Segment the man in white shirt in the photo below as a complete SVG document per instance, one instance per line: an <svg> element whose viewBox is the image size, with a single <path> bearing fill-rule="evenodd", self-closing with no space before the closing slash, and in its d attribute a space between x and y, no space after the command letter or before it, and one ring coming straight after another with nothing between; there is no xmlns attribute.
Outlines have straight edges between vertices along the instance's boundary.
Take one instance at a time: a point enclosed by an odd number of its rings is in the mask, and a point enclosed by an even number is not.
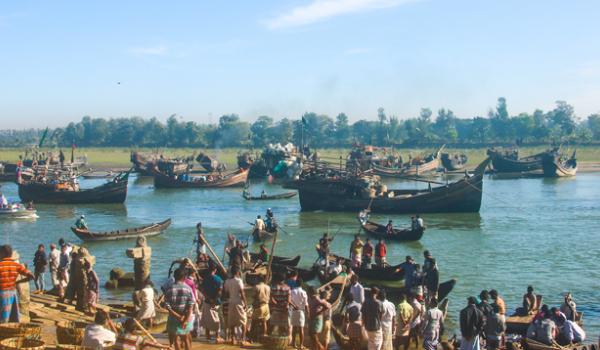
<svg viewBox="0 0 600 350"><path fill-rule="evenodd" d="M115 343L117 330L106 312L102 310L97 310L95 317L94 324L86 326L81 346L97 350L111 346ZM104 327L107 325L110 330Z"/></svg>
<svg viewBox="0 0 600 350"><path fill-rule="evenodd" d="M333 278L337 276L342 272L343 268L341 262L341 258L338 257L334 263L328 266L327 270L327 274L329 278Z"/></svg>
<svg viewBox="0 0 600 350"><path fill-rule="evenodd" d="M258 215L255 221L255 230L259 230L261 231L265 229L265 227L266 227L264 222L260 215Z"/></svg>
<svg viewBox="0 0 600 350"><path fill-rule="evenodd" d="M229 297L229 310L227 320L227 326L230 330L229 334L233 344L236 344L235 339L235 330L237 327L241 327L241 340L239 341L239 345L243 346L247 345L245 337L246 337L246 325L247 321L246 304L247 306L244 290L244 285L241 276L241 272L237 266L233 266L231 271L232 277L226 280L224 284L223 290Z"/></svg>
<svg viewBox="0 0 600 350"><path fill-rule="evenodd" d="M365 299L363 286L359 283L357 275L352 275L351 280L350 293L352 296L353 301L354 301L360 304L363 304Z"/></svg>
<svg viewBox="0 0 600 350"><path fill-rule="evenodd" d="M382 303L383 309L383 313L381 319L381 324L383 336L383 341L382 345L381 350L393 350L393 336L396 327L395 323L396 319L396 308L394 304L387 299L387 295L385 290L381 290L379 294L379 299Z"/></svg>
<svg viewBox="0 0 600 350"><path fill-rule="evenodd" d="M423 228L424 226L424 222L422 218L421 219L420 215L416 215L416 218L417 228Z"/></svg>
<svg viewBox="0 0 600 350"><path fill-rule="evenodd" d="M299 347L302 347L304 342L304 329L306 317L308 314L308 296L305 290L303 290L301 286L302 282L299 278L291 290L290 295L292 307L291 310L292 339L292 344L295 345L296 336L298 336L300 341Z"/></svg>
<svg viewBox="0 0 600 350"><path fill-rule="evenodd" d="M50 244L49 264L51 279L53 285L53 289L57 291L60 281L59 276L59 272L58 272L60 264L60 251L54 243Z"/></svg>
<svg viewBox="0 0 600 350"><path fill-rule="evenodd" d="M562 333L563 333L567 342L571 343L582 343L586 338L586 334L584 330L576 323L570 320L566 320L563 325L562 329Z"/></svg>

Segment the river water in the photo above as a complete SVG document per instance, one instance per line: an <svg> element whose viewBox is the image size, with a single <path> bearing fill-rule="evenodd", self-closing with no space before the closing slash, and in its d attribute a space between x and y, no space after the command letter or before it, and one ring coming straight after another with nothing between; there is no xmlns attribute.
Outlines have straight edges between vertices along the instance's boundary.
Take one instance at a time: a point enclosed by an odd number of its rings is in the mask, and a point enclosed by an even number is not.
<svg viewBox="0 0 600 350"><path fill-rule="evenodd" d="M430 214L424 217L428 228L420 243L388 243L388 261L393 264L402 261L407 254L422 262L422 250L429 249L437 260L441 273L441 282L455 277L459 281L450 296L450 328L456 332L459 310L465 306L468 295L476 295L483 289L496 288L505 299L509 310L517 307L527 286L531 284L550 306L558 305L566 291L573 292L579 310L584 312L585 328L597 338L600 323L600 173L586 173L571 179L499 179L485 176L482 210L475 214ZM151 178L131 178L127 202L123 205L37 205L39 219L32 221L0 221L0 236L3 242L10 243L21 253L22 262L30 263L37 244L56 242L62 237L76 244L82 244L68 229L79 215L85 214L90 228L98 231L137 226L171 217L174 223L163 235L148 239L152 249L152 275L154 280L162 281L172 259L193 255L195 226L198 221L203 222L210 244L221 254L227 231L237 233L244 241L250 231L249 221L271 206L284 230L277 245L277 255L302 255L301 265L310 266L316 257L315 244L326 230L335 235L331 251L340 254L348 254L349 244L357 230L356 213L301 212L297 198L267 202L263 201L252 202L241 199L241 188L214 190L154 190ZM134 245L134 241L117 241L85 244L97 259L96 269L103 285L111 268L120 267L132 272L133 262L125 256L125 249ZM409 215L372 215L372 219L383 223L392 218L396 226L409 225ZM253 184L252 190L257 196L263 187L270 194L286 191L274 185L259 182ZM1 190L11 199L18 198L16 184L4 183ZM123 297L129 300L129 292L101 290L101 297ZM85 180L82 187L99 185L103 180ZM409 188L425 184L399 183L394 185Z"/></svg>

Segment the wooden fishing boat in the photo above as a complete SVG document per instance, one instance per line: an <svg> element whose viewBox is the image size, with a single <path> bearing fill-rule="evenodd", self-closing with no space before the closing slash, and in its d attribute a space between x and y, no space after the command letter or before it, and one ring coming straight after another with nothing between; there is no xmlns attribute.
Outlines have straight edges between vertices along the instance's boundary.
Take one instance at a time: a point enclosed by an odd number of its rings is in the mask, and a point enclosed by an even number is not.
<svg viewBox="0 0 600 350"><path fill-rule="evenodd" d="M378 238L383 238L387 240L404 241L416 241L420 240L423 235L425 230L424 228L408 229L393 229L394 234L388 234L385 225L381 225L371 221L367 221L365 224L361 223L361 228L369 235Z"/></svg>
<svg viewBox="0 0 600 350"><path fill-rule="evenodd" d="M463 169L467 162L469 158L464 154L454 154L454 155L447 153L441 153L441 163L446 170L451 171L455 171Z"/></svg>
<svg viewBox="0 0 600 350"><path fill-rule="evenodd" d="M134 228L129 228L120 230L103 232L91 232L88 230L84 230L73 227L70 228L74 234L82 240L87 242L100 241L106 241L137 238L143 236L148 237L158 235L160 234L169 227L171 223L171 219L170 218L161 222Z"/></svg>
<svg viewBox="0 0 600 350"><path fill-rule="evenodd" d="M372 213L388 213L401 214L426 213L476 212L480 210L483 187L483 174L490 159L486 159L477 167L472 175L467 175L463 178L455 182L428 189L394 189L377 195L372 181L378 181L365 177L341 176L313 176L309 173L296 181L286 184L286 188L293 188L298 190L301 208L304 211L322 210L327 211L348 211L357 212L369 207Z"/></svg>
<svg viewBox="0 0 600 350"><path fill-rule="evenodd" d="M242 186L247 180L249 169L238 169L238 170L227 174L221 175L189 176L189 174L169 176L160 172L154 171L154 184L155 188L220 188L238 186Z"/></svg>
<svg viewBox="0 0 600 350"><path fill-rule="evenodd" d="M108 203L122 203L126 200L128 180L130 171L118 174L112 181L90 189L78 189L74 190L61 184L45 183L30 181L23 181L19 182L18 187L19 196L23 202L27 202L57 204L85 204Z"/></svg>
<svg viewBox="0 0 600 350"><path fill-rule="evenodd" d="M518 151L515 150L513 153L503 152L493 149L488 149L487 154L490 157L494 171L502 173L512 173L529 172L542 170L542 158L548 153L556 150L547 151L521 158L518 157Z"/></svg>
<svg viewBox="0 0 600 350"><path fill-rule="evenodd" d="M277 256L273 256L273 263L293 267L297 266L302 256L298 255L297 256L292 258L286 257ZM260 254L256 253L250 253L252 263L256 263L259 259Z"/></svg>
<svg viewBox="0 0 600 350"><path fill-rule="evenodd" d="M243 197L247 200L254 200L252 201L261 200L274 200L291 198L297 195L297 192L289 192L272 195L256 196L251 196L244 192Z"/></svg>
<svg viewBox="0 0 600 350"><path fill-rule="evenodd" d="M577 168L576 151L574 151L571 157L567 160L563 160L561 156L558 152L550 152L545 154L542 159L542 165L543 169L544 177L568 177L575 176L577 172Z"/></svg>
<svg viewBox="0 0 600 350"><path fill-rule="evenodd" d="M272 263L271 267L273 273L278 273L283 274L287 276L294 271L298 273L298 277L305 282L310 281L316 278L317 272L313 269L308 269ZM260 276L265 276L267 273L267 265L265 262L263 265L256 268L252 271L247 271L245 274L245 280L247 284L252 285L257 285Z"/></svg>
<svg viewBox="0 0 600 350"><path fill-rule="evenodd" d="M417 176L437 171L440 166L440 154L444 146L442 146L439 150L424 158L423 163L419 163L419 161L415 159L411 162L406 164L400 168L393 168L385 167L375 163L371 165L373 173L380 176L389 177L396 177Z"/></svg>

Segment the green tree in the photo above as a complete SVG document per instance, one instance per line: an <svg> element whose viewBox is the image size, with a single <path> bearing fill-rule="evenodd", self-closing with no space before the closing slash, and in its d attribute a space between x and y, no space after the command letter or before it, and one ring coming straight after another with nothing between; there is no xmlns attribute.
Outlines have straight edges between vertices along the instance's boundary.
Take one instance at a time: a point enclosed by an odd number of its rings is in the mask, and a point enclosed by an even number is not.
<svg viewBox="0 0 600 350"><path fill-rule="evenodd" d="M263 147L267 144L271 142L271 138L270 129L273 125L273 119L268 116L261 116L251 125L250 129L252 136L251 138L253 147Z"/></svg>
<svg viewBox="0 0 600 350"><path fill-rule="evenodd" d="M589 116L588 115L587 122L587 126L590 130L593 138L595 140L600 140L600 114L596 113Z"/></svg>
<svg viewBox="0 0 600 350"><path fill-rule="evenodd" d="M349 124L349 118L345 113L341 113L336 116L335 127L335 146L344 146L348 145L350 140L351 130Z"/></svg>

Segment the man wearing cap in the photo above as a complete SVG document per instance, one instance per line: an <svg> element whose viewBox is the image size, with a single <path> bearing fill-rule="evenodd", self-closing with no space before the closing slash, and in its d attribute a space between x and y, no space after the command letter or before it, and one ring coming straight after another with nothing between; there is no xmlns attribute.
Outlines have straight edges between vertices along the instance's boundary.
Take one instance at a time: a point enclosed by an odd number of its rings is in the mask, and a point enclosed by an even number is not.
<svg viewBox="0 0 600 350"><path fill-rule="evenodd" d="M75 223L76 228L83 230L88 230L88 227L86 222L85 221L85 217L86 216L82 215L80 217Z"/></svg>
<svg viewBox="0 0 600 350"><path fill-rule="evenodd" d="M468 305L460 313L460 326L462 338L460 346L460 350L480 350L480 345L479 336L483 329L483 314L476 306L477 303L476 298L471 296L467 299Z"/></svg>

